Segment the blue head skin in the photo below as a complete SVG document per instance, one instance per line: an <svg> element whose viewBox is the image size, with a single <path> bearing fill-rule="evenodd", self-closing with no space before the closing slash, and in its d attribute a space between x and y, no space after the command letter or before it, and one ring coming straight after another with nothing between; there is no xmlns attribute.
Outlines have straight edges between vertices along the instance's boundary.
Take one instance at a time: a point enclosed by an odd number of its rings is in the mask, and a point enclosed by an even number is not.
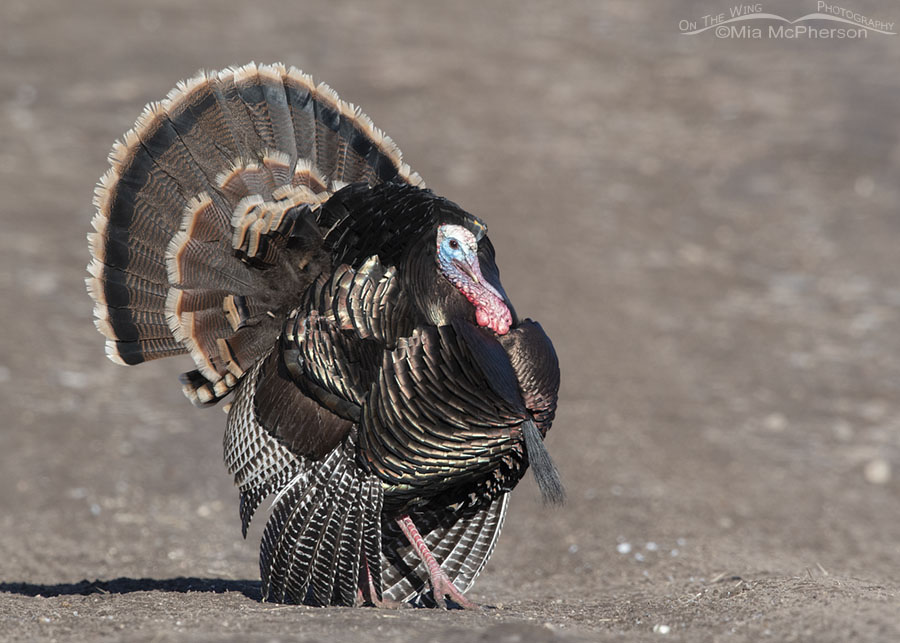
<svg viewBox="0 0 900 643"><path fill-rule="evenodd" d="M442 275L458 289L475 308L475 319L480 326L490 328L499 335L507 334L512 321L511 315L501 295L482 275L477 254L478 248L477 241L471 231L461 225L443 224L438 228L436 242L436 261Z"/></svg>

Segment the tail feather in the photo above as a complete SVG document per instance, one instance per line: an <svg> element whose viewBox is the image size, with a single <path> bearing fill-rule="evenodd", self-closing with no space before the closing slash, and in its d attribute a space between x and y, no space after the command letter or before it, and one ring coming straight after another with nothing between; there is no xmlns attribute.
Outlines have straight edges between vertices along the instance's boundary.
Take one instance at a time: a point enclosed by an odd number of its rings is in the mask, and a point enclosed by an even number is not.
<svg viewBox="0 0 900 643"><path fill-rule="evenodd" d="M126 231L128 240L135 239L162 255L161 251L178 229L181 214L188 200L176 191L167 191L168 176L154 166L135 137L134 143L140 151L135 151L134 158L129 165L129 174L119 177L112 176L106 182L115 182L106 192L100 194L100 200L106 208L97 214L108 221L108 228ZM177 217L161 214L156 213L178 213Z"/></svg>
<svg viewBox="0 0 900 643"><path fill-rule="evenodd" d="M295 136L296 153L297 159L314 159L316 119L315 114L315 100L316 90L314 81L312 77L292 68L289 72L282 76L285 92L291 115L291 119Z"/></svg>
<svg viewBox="0 0 900 643"><path fill-rule="evenodd" d="M229 103L222 90L221 73L201 71L197 76L179 83L169 94L166 100L169 107L169 118L182 140L206 175L209 184L217 185L216 179L220 172L246 153L246 149L236 135L242 123L232 116Z"/></svg>
<svg viewBox="0 0 900 643"><path fill-rule="evenodd" d="M106 337L116 337L121 341L163 340L171 339L171 332L168 324L162 315L140 311L127 311L130 327L124 328L120 322L122 318L120 309L104 309L96 312L95 324ZM120 329L117 336L113 330L113 325L118 325ZM172 347L178 347L177 342Z"/></svg>
<svg viewBox="0 0 900 643"><path fill-rule="evenodd" d="M96 261L89 265L89 272L100 281L105 306L125 309L130 308L141 310L163 310L168 290L165 285L119 268L104 266Z"/></svg>
<svg viewBox="0 0 900 643"><path fill-rule="evenodd" d="M211 380L226 379L229 373L227 366L231 356L222 354L220 342L232 331L221 310L200 310L195 312L182 312L178 320L178 332L174 337L188 347L198 366L201 373Z"/></svg>
<svg viewBox="0 0 900 643"><path fill-rule="evenodd" d="M254 280L249 267L233 256L227 253L218 245L192 238L185 232L179 232L173 236L167 255L167 265L170 283L180 289L195 288L219 289L238 294L245 294L252 291Z"/></svg>
<svg viewBox="0 0 900 643"><path fill-rule="evenodd" d="M335 94L331 88L324 84L320 84L317 88L317 93L320 98L315 104L316 127L315 132L315 150L314 163L324 175L337 178L336 174L338 153L341 142L338 133L340 126L340 113Z"/></svg>
<svg viewBox="0 0 900 643"><path fill-rule="evenodd" d="M265 149L267 145L260 137L246 104L241 96L240 83L245 82L248 75L255 65L247 65L239 68L230 68L219 74L218 82L224 102L223 106L236 142L239 153L244 154ZM247 156L251 159L255 154Z"/></svg>
<svg viewBox="0 0 900 643"><path fill-rule="evenodd" d="M225 209L221 204L219 199L213 199L208 192L201 192L191 201L182 218L181 226L179 231L189 238L206 243L218 243L224 249L228 248L227 241L231 231L230 221L232 209Z"/></svg>
<svg viewBox="0 0 900 643"><path fill-rule="evenodd" d="M186 353L186 348L173 339L152 339L136 341L129 341L111 340L107 342L106 350L107 357L115 363L126 365L135 365L150 360L174 356Z"/></svg>
<svg viewBox="0 0 900 643"><path fill-rule="evenodd" d="M150 103L142 116L145 122L142 127L140 118L136 129L142 145L156 167L166 174L173 184L170 188L176 190L187 199L205 189L209 181L203 170L197 163L168 116L172 103L164 101Z"/></svg>
<svg viewBox="0 0 900 643"><path fill-rule="evenodd" d="M185 396L194 404L198 406L209 405L215 404L231 392L230 387L222 380L211 381L207 378L198 370L194 370L181 374L180 379ZM243 531L246 532L246 526Z"/></svg>
<svg viewBox="0 0 900 643"><path fill-rule="evenodd" d="M248 73L236 75L236 83L258 134L265 147L286 153L296 159L296 146L293 125L282 78L286 71L283 67L279 68L253 65L245 67Z"/></svg>
<svg viewBox="0 0 900 643"><path fill-rule="evenodd" d="M89 246L97 264L104 264L142 277L148 280L163 285L167 284L167 271L164 257L159 256L155 248L149 248L139 239L127 240L127 232L120 228L110 227L105 230L88 234Z"/></svg>
<svg viewBox="0 0 900 643"><path fill-rule="evenodd" d="M301 159L295 167L291 182L292 187L306 187L316 194L326 191L329 181L308 159Z"/></svg>
<svg viewBox="0 0 900 643"><path fill-rule="evenodd" d="M253 326L240 329L228 337L218 340L219 353L225 360L226 369L237 376L244 372L270 347L263 336L256 332Z"/></svg>

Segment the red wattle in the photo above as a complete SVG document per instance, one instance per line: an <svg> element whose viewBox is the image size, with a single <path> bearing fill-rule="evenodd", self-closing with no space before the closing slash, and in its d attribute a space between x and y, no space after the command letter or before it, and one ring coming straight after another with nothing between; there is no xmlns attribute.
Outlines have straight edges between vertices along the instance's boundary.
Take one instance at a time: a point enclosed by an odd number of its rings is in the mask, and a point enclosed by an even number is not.
<svg viewBox="0 0 900 643"><path fill-rule="evenodd" d="M508 332L512 321L510 312L503 300L489 291L486 291L481 298L474 298L470 300L476 306L476 320L479 326L490 328L499 335L503 335Z"/></svg>
<svg viewBox="0 0 900 643"><path fill-rule="evenodd" d="M476 308L476 320L480 326L489 326L491 323L491 318L488 312L483 308Z"/></svg>

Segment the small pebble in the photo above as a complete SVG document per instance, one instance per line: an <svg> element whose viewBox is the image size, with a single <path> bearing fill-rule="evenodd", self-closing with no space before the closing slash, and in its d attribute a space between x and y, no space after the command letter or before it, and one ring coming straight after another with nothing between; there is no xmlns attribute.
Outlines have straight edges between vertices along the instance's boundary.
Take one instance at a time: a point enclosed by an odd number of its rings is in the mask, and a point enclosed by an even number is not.
<svg viewBox="0 0 900 643"><path fill-rule="evenodd" d="M664 634L668 634L670 631L670 626L663 624L654 625L653 630L654 633Z"/></svg>
<svg viewBox="0 0 900 643"><path fill-rule="evenodd" d="M865 478L870 484L881 485L887 484L890 481L892 473L890 464L885 460L881 458L877 458L865 464L864 473Z"/></svg>
<svg viewBox="0 0 900 643"><path fill-rule="evenodd" d="M626 554L630 553L632 548L630 543L622 542L617 545L617 549L618 553L622 554Z"/></svg>
<svg viewBox="0 0 900 643"><path fill-rule="evenodd" d="M787 418L783 415L779 413L773 413L764 418L764 425L767 430L774 432L782 432L787 426Z"/></svg>

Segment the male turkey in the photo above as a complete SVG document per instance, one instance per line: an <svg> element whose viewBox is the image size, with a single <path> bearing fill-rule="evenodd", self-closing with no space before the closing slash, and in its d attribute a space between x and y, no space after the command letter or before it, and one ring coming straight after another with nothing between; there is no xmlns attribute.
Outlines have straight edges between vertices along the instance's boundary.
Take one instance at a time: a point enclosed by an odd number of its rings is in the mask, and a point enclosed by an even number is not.
<svg viewBox="0 0 900 643"><path fill-rule="evenodd" d="M558 362L551 343L537 322L518 318L503 288L483 221L424 188L421 178L402 162L399 149L357 109L294 68L250 65L183 81L160 103L151 103L110 155L111 167L96 189L88 289L95 302L96 325L107 338L107 355L125 365L189 352L197 368L181 376L185 393L197 405L212 405L233 392L224 440L225 462L239 489L243 533L264 498L276 494L260 547L263 599L322 605L382 604L391 602L473 606L464 596L491 554L507 508L508 494L531 464L546 499L562 501L562 486L542 442L554 416L559 382Z"/></svg>

